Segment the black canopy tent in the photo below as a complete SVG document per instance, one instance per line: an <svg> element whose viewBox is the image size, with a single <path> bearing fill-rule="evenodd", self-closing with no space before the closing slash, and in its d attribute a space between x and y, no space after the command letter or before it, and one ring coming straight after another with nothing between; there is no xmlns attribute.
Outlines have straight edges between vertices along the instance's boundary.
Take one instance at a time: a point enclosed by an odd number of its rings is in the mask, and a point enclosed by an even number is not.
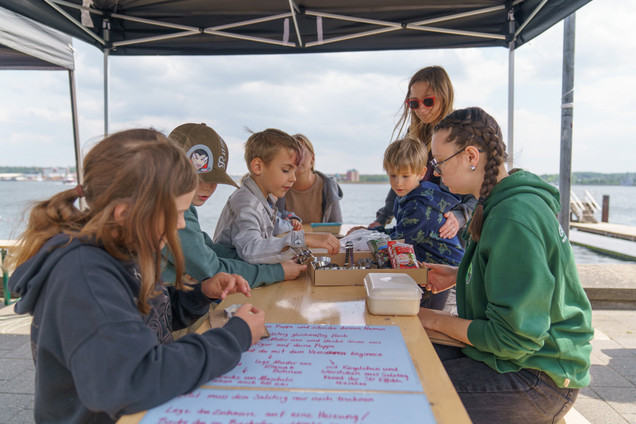
<svg viewBox="0 0 636 424"><path fill-rule="evenodd" d="M74 69L74 54L71 37L11 11L0 7L0 69L11 70L66 70L69 74L69 83L76 165L79 180L81 181L81 159L79 155L79 138Z"/></svg>
<svg viewBox="0 0 636 424"><path fill-rule="evenodd" d="M108 134L108 55L221 55L318 53L333 52L502 46L509 49L508 150L513 152L514 104L514 50L573 13L592 0L244 0L0 0L0 5L102 49L104 56L104 129ZM569 204L569 184L560 191L567 191Z"/></svg>
<svg viewBox="0 0 636 424"><path fill-rule="evenodd" d="M110 55L213 55L298 53L500 46L517 48L535 37L591 0L311 0L0 0L1 5L103 49L108 49Z"/></svg>

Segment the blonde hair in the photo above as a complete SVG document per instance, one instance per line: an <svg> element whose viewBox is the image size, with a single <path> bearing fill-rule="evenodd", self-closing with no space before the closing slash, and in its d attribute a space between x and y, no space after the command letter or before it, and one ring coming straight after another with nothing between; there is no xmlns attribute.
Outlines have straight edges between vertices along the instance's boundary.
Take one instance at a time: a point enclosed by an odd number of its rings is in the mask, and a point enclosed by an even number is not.
<svg viewBox="0 0 636 424"><path fill-rule="evenodd" d="M305 148L309 151L311 155L315 157L315 153L313 145L311 142L305 135L301 134L296 134L292 136L297 141ZM314 172L314 163L312 163L311 167L311 171Z"/></svg>
<svg viewBox="0 0 636 424"><path fill-rule="evenodd" d="M409 170L414 173L419 173L426 169L428 158L428 149L423 143L409 136L395 141L390 144L385 151L383 162L383 169L388 172L395 171Z"/></svg>
<svg viewBox="0 0 636 424"><path fill-rule="evenodd" d="M113 257L123 261L135 261L139 266L141 277L137 306L140 312L148 314L149 308L147 301L153 295L160 276L162 263L161 244L164 239L174 259L178 277L183 274L184 262L176 227L178 219L175 199L194 190L198 182L193 166L181 148L166 139L164 135L152 129L134 129L116 133L107 137L93 147L84 159L84 183L76 188L61 192L47 200L36 203L31 211L27 227L19 239L18 248L11 262L18 266L36 254L48 240L58 234L63 233L90 243L99 244ZM80 211L74 204L82 192L89 208ZM116 220L114 214L117 205L126 205L128 208L122 219ZM183 287L179 278L175 286Z"/></svg>
<svg viewBox="0 0 636 424"><path fill-rule="evenodd" d="M454 95L454 91L451 80L444 68L437 66L430 66L418 70L410 79L405 97L401 109L401 116L393 132L392 136L401 137L405 126L408 126L408 135L421 141L429 148L431 141L433 129L438 122L453 110ZM411 97L410 91L412 86L418 82L426 82L435 95L435 102L441 102L442 106L439 114L433 123L423 123L417 116L414 110L411 110L405 102Z"/></svg>
<svg viewBox="0 0 636 424"><path fill-rule="evenodd" d="M251 173L251 163L256 158L260 158L265 164L269 164L281 149L287 149L296 154L296 161L295 165L298 166L302 160L303 153L302 148L297 140L282 130L270 128L260 132L252 133L244 145L245 150L244 157L248 167Z"/></svg>

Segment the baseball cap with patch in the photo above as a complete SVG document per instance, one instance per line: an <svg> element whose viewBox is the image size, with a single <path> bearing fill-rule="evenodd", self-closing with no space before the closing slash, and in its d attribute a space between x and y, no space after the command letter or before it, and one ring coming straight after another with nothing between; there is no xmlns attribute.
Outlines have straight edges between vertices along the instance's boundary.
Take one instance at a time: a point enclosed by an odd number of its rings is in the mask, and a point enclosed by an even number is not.
<svg viewBox="0 0 636 424"><path fill-rule="evenodd" d="M232 185L238 188L237 184L227 173L227 167L229 156L229 152L226 144L222 138L211 128L204 124L187 123L177 127L169 134L169 138L184 148L188 157L195 167L197 173L202 181L209 183L216 183Z"/></svg>

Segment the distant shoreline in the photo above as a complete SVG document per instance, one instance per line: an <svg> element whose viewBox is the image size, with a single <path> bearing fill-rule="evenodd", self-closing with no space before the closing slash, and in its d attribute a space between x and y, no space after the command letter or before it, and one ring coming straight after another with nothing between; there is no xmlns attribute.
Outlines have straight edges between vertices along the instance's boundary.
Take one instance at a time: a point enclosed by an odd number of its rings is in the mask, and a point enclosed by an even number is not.
<svg viewBox="0 0 636 424"><path fill-rule="evenodd" d="M70 175L74 176L75 172L74 167L22 167L0 166L0 181L23 180L68 180ZM571 179L571 185L599 185L632 186L636 186L636 172L610 173L582 172L573 172ZM335 179L341 184L389 184L388 177L386 174L359 174L359 181L351 181L346 178L346 173L327 174ZM542 174L541 177L549 183L555 184L559 184L559 174ZM231 177L238 181L242 176L238 175Z"/></svg>

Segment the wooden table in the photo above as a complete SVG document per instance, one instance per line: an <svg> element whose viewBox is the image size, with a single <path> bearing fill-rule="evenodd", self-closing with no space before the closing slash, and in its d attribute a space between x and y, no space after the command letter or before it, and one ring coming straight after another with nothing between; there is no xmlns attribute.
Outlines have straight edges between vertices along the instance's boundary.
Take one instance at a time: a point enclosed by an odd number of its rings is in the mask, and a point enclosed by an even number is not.
<svg viewBox="0 0 636 424"><path fill-rule="evenodd" d="M231 295L217 307L209 316L213 326L222 326L225 321L223 309L233 304L250 302L257 307L265 310L267 323L325 324L355 326L370 325L399 326L425 393L429 401L434 415L438 423L471 423L464 408L430 342L424 329L416 316L376 316L368 313L365 302L364 286L317 287L312 285L307 275L303 275L297 280L278 283L270 286L253 289L252 296L248 299L241 295ZM144 412L120 418L117 424L127 424L138 423ZM207 323L197 331L204 331L210 327Z"/></svg>

